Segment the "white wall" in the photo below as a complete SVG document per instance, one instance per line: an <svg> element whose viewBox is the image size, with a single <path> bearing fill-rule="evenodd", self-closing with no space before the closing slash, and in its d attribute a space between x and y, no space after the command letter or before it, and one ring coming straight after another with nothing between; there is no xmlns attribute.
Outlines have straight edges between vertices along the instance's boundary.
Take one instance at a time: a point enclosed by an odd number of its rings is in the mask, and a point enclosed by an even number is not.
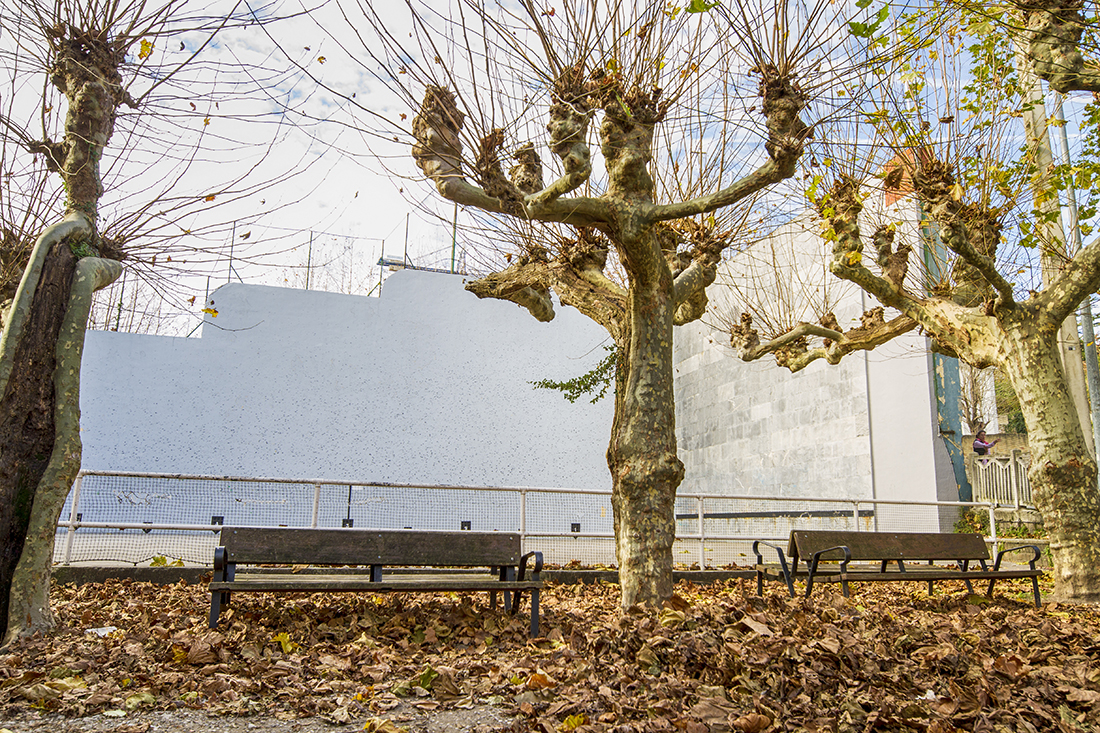
<svg viewBox="0 0 1100 733"><path fill-rule="evenodd" d="M555 321L543 325L512 303L479 299L463 290L462 277L405 270L388 278L381 298L235 284L223 286L210 296L219 316L207 319L200 338L186 339L90 331L83 365L82 416L85 469L423 483L610 488L604 455L612 417L611 402L567 404L560 393L534 389L526 382L547 378L564 379L584 373L603 356L604 331L573 309L560 307Z"/></svg>

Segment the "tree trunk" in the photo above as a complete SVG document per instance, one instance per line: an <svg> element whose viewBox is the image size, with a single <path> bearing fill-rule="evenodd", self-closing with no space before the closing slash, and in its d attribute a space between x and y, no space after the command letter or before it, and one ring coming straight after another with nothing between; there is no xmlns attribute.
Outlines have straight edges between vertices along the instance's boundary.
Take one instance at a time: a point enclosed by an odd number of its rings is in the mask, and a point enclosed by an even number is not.
<svg viewBox="0 0 1100 733"><path fill-rule="evenodd" d="M54 621L49 603L49 591L57 522L80 466L82 450L79 421L80 367L88 317L94 291L111 284L121 273L121 265L116 261L86 256L77 262L63 323L56 344L56 366L53 376L55 403L55 440L49 463L37 487L30 513L23 549L11 583L7 629L4 643L15 637L53 626Z"/></svg>
<svg viewBox="0 0 1100 733"><path fill-rule="evenodd" d="M33 297L22 335L15 346L11 375L0 398L0 529L6 538L0 551L0 638L4 638L7 626L11 583L22 551L36 492L53 452L55 439L55 409L54 378L58 338L69 299L76 259L68 245L58 242L48 250Z"/></svg>
<svg viewBox="0 0 1100 733"><path fill-rule="evenodd" d="M638 603L655 605L672 596L672 548L675 537L674 506L676 491L684 476L684 464L677 458L672 356L673 312L671 297L671 275L666 273L669 282L652 287L635 287L630 290L628 342L617 344L620 351L616 384L614 424L607 456L613 484L612 498L622 606L624 610Z"/></svg>
<svg viewBox="0 0 1100 733"><path fill-rule="evenodd" d="M1029 474L1034 502L1043 519L1050 543L1055 575L1054 599L1083 602L1100 601L1100 493L1097 489L1097 466L1091 454L1061 367L1055 328L1035 328L1036 319L1023 319L1015 329L1006 329L1006 349L1020 358L1004 358L1004 367L1016 391L1027 428L1031 463Z"/></svg>

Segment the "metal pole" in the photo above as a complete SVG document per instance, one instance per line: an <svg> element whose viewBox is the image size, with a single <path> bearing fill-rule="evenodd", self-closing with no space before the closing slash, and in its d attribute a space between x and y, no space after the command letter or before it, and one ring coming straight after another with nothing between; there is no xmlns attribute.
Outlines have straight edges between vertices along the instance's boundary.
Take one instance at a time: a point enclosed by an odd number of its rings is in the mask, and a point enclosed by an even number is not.
<svg viewBox="0 0 1100 733"><path fill-rule="evenodd" d="M227 283L231 282L231 280L233 269L233 255L235 240L235 233L236 221L232 222L231 237L227 275Z"/></svg>
<svg viewBox="0 0 1100 733"><path fill-rule="evenodd" d="M859 522L859 502L854 500L853 506L854 531L860 531Z"/></svg>
<svg viewBox="0 0 1100 733"><path fill-rule="evenodd" d="M526 551L526 493L526 489L520 491L520 527L521 553Z"/></svg>
<svg viewBox="0 0 1100 733"><path fill-rule="evenodd" d="M315 528L318 526L319 510L319 506L321 486L320 484L314 484L314 492L312 514L311 527Z"/></svg>
<svg viewBox="0 0 1100 733"><path fill-rule="evenodd" d="M456 201L454 208L454 212L452 230L452 241L451 264L451 272L455 274L455 259L456 251L457 229L457 223L458 205Z"/></svg>
<svg viewBox="0 0 1100 733"><path fill-rule="evenodd" d="M707 566L706 562L705 545L706 536L705 533L704 510L704 498L701 496L696 498L697 508L697 513L699 524L699 564L700 570L705 570Z"/></svg>
<svg viewBox="0 0 1100 733"><path fill-rule="evenodd" d="M1097 358L1096 339L1092 313L1091 295L1086 297L1079 310L1079 314L1085 342L1084 346L1087 384L1090 401L1095 455L1100 457L1100 365ZM1083 246L1073 175L1068 175L1066 193L1069 216L1068 225L1072 233L1075 247L1072 254L1079 252ZM1068 169L1071 164L1061 93L1054 93L1054 116L1059 123L1057 127L1061 144L1060 162Z"/></svg>
<svg viewBox="0 0 1100 733"><path fill-rule="evenodd" d="M313 238L313 233L311 230L310 235L307 258L307 264L305 288L308 291L310 286L311 262Z"/></svg>
<svg viewBox="0 0 1100 733"><path fill-rule="evenodd" d="M76 529L75 524L77 520L81 488L83 477L83 473L78 473L74 483L72 494L73 496L70 514L70 522L67 533L64 553L62 563L68 565L71 561L72 548Z"/></svg>

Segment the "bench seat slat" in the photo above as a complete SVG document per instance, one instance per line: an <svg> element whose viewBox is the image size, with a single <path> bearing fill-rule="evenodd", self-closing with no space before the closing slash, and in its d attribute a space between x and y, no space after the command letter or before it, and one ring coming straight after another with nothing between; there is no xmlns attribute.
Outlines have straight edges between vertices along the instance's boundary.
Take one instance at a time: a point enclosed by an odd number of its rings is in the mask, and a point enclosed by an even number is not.
<svg viewBox="0 0 1100 733"><path fill-rule="evenodd" d="M429 532L392 530L378 531L355 529L326 529L225 527L221 533L221 545L225 547L228 562L247 563L342 565L363 564L441 566L486 566L518 563L520 554L520 537L517 533L449 532Z"/></svg>
<svg viewBox="0 0 1100 733"><path fill-rule="evenodd" d="M409 579L384 579L380 582L370 582L369 578L350 578L346 576L317 576L307 579L287 579L283 577L268 577L210 583L210 591L296 592L349 591L389 592L395 591L430 592L497 591L524 590L541 587L541 581L507 581L420 577Z"/></svg>
<svg viewBox="0 0 1100 733"><path fill-rule="evenodd" d="M791 534L789 550L790 556L808 560L814 553L830 548L841 546L848 546L853 561L927 561L990 560L988 548L982 538L974 534L952 533L899 533L832 531L795 531ZM822 560L842 560L842 552L824 554Z"/></svg>

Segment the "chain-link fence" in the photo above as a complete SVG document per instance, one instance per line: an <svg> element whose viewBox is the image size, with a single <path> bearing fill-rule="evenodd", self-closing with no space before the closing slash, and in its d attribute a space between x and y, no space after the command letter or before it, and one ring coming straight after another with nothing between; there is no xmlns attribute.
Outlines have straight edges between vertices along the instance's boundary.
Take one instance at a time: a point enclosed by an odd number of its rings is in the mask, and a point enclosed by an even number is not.
<svg viewBox="0 0 1100 733"><path fill-rule="evenodd" d="M610 492L552 488L407 485L180 475L86 472L79 475L59 522L54 561L80 564L176 562L209 566L221 526L346 527L388 529L500 531L519 532L526 550L541 549L547 562L557 564L612 565L616 562ZM686 566L709 568L748 564L753 540L785 541L792 529L825 529L871 531L952 532L968 507L986 517L990 543L998 541L994 503L937 502L931 503L790 497L683 495L677 496L675 561Z"/></svg>

